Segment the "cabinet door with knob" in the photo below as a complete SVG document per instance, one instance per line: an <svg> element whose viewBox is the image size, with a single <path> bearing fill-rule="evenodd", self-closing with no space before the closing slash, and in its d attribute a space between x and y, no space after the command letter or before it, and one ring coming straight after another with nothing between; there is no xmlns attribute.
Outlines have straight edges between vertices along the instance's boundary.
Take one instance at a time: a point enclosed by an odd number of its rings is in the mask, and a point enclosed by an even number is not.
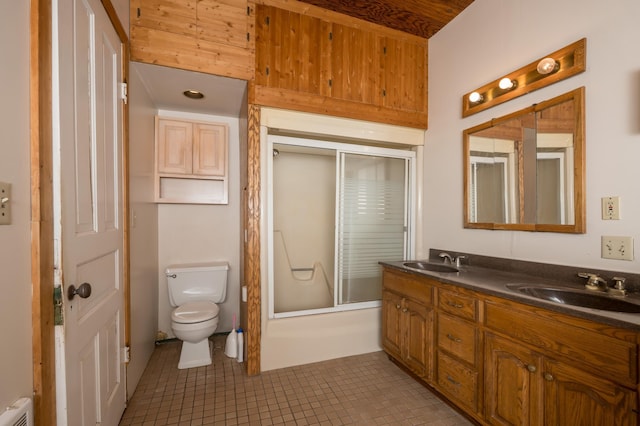
<svg viewBox="0 0 640 426"><path fill-rule="evenodd" d="M489 424L502 426L509 425L542 425L542 418L540 414L543 406L540 377L542 359L539 355L520 344L511 340L500 337L490 333L485 334L485 416Z"/></svg>
<svg viewBox="0 0 640 426"><path fill-rule="evenodd" d="M635 392L606 379L594 375L587 371L539 354L518 342L487 333L485 340L485 406L486 419L490 424L501 425L603 425L607 424L624 425L635 425L637 420Z"/></svg>
<svg viewBox="0 0 640 426"><path fill-rule="evenodd" d="M637 409L636 392L619 385L613 382L594 375L589 372L555 360L545 359L544 366L541 376L544 383L544 425L567 425L571 424L580 425L637 425Z"/></svg>
<svg viewBox="0 0 640 426"><path fill-rule="evenodd" d="M433 354L433 327L432 288L413 278L408 274L384 271L384 285L382 295L382 345L386 352L418 376L429 380L432 376Z"/></svg>

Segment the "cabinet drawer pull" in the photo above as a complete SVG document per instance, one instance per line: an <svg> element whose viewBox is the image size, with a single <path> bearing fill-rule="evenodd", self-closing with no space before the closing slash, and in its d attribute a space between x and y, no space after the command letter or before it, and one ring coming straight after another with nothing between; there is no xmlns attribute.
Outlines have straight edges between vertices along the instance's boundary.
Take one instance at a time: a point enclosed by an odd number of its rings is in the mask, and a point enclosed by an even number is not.
<svg viewBox="0 0 640 426"><path fill-rule="evenodd" d="M460 343L462 341L461 339L454 336L450 334L447 334L446 337L451 340L457 343Z"/></svg>
<svg viewBox="0 0 640 426"><path fill-rule="evenodd" d="M447 375L446 378L448 381L454 385L459 387L462 384L459 382L457 382L454 378L449 375Z"/></svg>
<svg viewBox="0 0 640 426"><path fill-rule="evenodd" d="M528 371L533 373L537 371L537 367L534 365L527 365L526 367Z"/></svg>
<svg viewBox="0 0 640 426"><path fill-rule="evenodd" d="M401 305L399 304L397 304L396 307L396 309L400 309Z"/></svg>
<svg viewBox="0 0 640 426"><path fill-rule="evenodd" d="M452 307L457 308L459 309L464 307L464 305L455 302L449 301L447 301L446 304Z"/></svg>
<svg viewBox="0 0 640 426"><path fill-rule="evenodd" d="M408 312L408 309L407 308L403 308L402 311L404 313Z"/></svg>
<svg viewBox="0 0 640 426"><path fill-rule="evenodd" d="M553 381L554 379L553 375L549 373L545 373L543 376L545 380L549 381Z"/></svg>

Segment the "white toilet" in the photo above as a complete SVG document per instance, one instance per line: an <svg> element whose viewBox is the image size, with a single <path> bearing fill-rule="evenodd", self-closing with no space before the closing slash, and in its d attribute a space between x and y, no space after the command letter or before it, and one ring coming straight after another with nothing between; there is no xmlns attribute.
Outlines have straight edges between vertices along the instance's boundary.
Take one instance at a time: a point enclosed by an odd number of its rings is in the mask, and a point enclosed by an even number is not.
<svg viewBox="0 0 640 426"><path fill-rule="evenodd" d="M210 345L208 338L217 330L219 309L217 303L222 303L226 297L228 262L212 262L207 263L180 264L168 266L165 271L168 284L169 301L174 308L171 315L171 327L176 337L183 341L178 368L183 369L209 365L212 361Z"/></svg>

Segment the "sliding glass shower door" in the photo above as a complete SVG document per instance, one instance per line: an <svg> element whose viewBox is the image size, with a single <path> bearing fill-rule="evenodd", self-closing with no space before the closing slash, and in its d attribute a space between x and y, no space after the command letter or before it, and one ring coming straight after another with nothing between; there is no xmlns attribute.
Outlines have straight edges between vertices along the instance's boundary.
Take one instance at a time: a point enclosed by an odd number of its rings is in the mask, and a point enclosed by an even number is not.
<svg viewBox="0 0 640 426"><path fill-rule="evenodd" d="M415 153L408 150L391 149L281 136L270 136L268 148L272 154L267 162L269 173L269 269L269 304L271 317L283 317L375 307L380 305L382 277L379 261L394 261L412 257L412 207Z"/></svg>
<svg viewBox="0 0 640 426"><path fill-rule="evenodd" d="M405 258L408 226L407 197L408 159L349 153L340 153L339 198L337 232L338 258L338 281L340 290L337 301L338 305L376 300L380 299L382 279L378 261L391 261Z"/></svg>

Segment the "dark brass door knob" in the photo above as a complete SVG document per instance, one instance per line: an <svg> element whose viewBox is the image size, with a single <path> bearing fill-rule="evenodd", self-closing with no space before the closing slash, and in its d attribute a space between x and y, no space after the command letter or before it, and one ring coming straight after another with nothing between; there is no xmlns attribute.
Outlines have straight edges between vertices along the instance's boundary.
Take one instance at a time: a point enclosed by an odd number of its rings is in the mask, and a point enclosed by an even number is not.
<svg viewBox="0 0 640 426"><path fill-rule="evenodd" d="M71 285L68 289L68 299L71 300L77 295L82 298L88 298L91 294L92 289L90 284L85 282L86 283L81 284L77 289L74 285Z"/></svg>

